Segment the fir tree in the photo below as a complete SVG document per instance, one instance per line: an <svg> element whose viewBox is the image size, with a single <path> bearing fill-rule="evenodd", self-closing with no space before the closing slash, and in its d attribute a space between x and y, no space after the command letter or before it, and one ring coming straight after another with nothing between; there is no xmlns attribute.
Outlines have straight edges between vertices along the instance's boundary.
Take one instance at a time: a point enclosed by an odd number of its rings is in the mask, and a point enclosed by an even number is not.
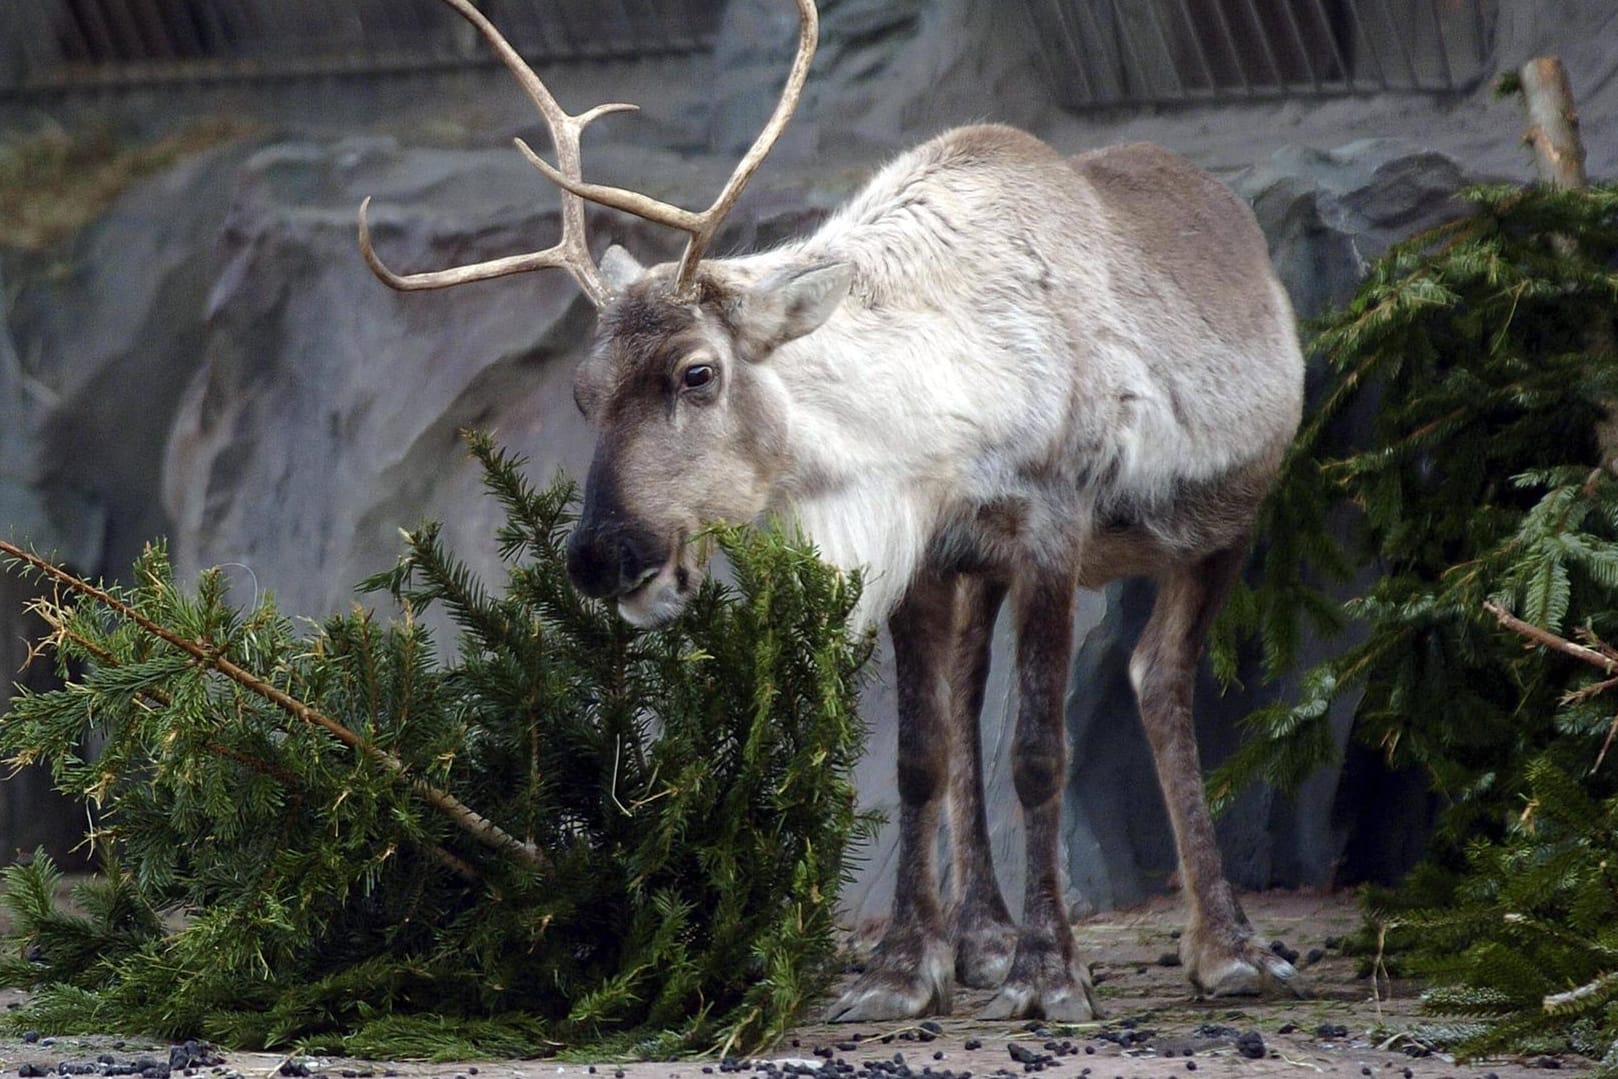
<svg viewBox="0 0 1618 1079"><path fill-rule="evenodd" d="M1303 677L1303 699L1262 710L1248 721L1254 736L1210 781L1220 799L1257 777L1289 788L1329 759L1328 703L1347 692L1360 693L1354 735L1398 766L1419 765L1456 807L1446 822L1461 836L1479 816L1501 822L1528 760L1562 734L1553 719L1570 679L1585 676L1577 663L1529 653L1482 606L1491 596L1547 630L1585 624L1604 635L1618 596L1618 535L1612 478L1597 472L1596 428L1618 391L1618 355L1591 348L1594 327L1613 324L1618 286L1618 189L1572 192L1478 187L1465 192L1472 214L1393 249L1375 265L1355 300L1321 324L1314 348L1330 365L1320 402L1306 422L1259 525L1264 542L1258 583L1234 594L1216 636L1216 664L1228 677L1237 667L1237 643L1250 633L1261 642L1266 675L1274 677L1294 664L1304 623L1332 631L1351 618L1366 629L1363 641ZM1340 611L1318 587L1363 565L1378 571L1369 588ZM1371 444L1344 450L1335 440L1345 415L1373 407ZM1339 545L1328 523L1353 510L1352 537Z"/></svg>
<svg viewBox="0 0 1618 1079"><path fill-rule="evenodd" d="M1602 1056L1618 1035L1618 973L1612 936L1618 783L1611 753L1618 630L1618 479L1602 465L1598 431L1618 393L1618 188L1561 192L1485 187L1466 191L1470 215L1396 247L1376 264L1353 302L1320 325L1314 348L1329 364L1319 404L1306 423L1260 526L1266 543L1256 584L1238 590L1221 624L1215 658L1227 678L1235 671L1243 635L1257 636L1268 675L1293 663L1305 621L1327 631L1357 622L1360 641L1301 677L1301 697L1264 708L1248 719L1252 737L1209 781L1217 802L1256 778L1290 788L1335 755L1328 710L1336 699L1355 700L1352 736L1396 766L1418 766L1445 803L1427 860L1397 892L1372 893L1373 915L1410 969L1436 978L1432 1006L1480 1020L1462 1049L1479 1053L1556 1038ZM1369 586L1339 611L1318 587L1373 568ZM1369 445L1343 446L1346 418L1371 416ZM1330 538L1344 520L1354 522L1348 542Z"/></svg>
<svg viewBox="0 0 1618 1079"><path fill-rule="evenodd" d="M713 538L735 567L735 586L709 581L674 628L641 634L567 584L563 548L575 492L567 482L533 491L516 461L476 435L470 444L508 518L497 538L509 575L496 593L446 550L433 524L408 535L399 565L364 586L398 601L401 615L389 623L360 608L303 633L267 599L245 613L230 607L219 575L206 572L193 593L176 587L162 548L148 549L129 586L40 602L67 688L18 698L0 726L0 751L13 760L48 762L60 786L94 806L104 877L79 889L80 916L53 907L54 870L43 856L7 872L17 959L0 964L0 982L34 989L33 1002L3 1022L56 1030L123 1030L258 1046L439 1057L552 1053L586 1046L629 1054L757 1045L777 1035L824 983L832 956L834 907L854 840L872 823L856 811L849 773L864 741L854 702L871 643L844 628L859 587L774 531L719 530ZM459 630L455 659L443 662L420 615L436 604ZM66 576L20 554L32 571L63 581Z"/></svg>

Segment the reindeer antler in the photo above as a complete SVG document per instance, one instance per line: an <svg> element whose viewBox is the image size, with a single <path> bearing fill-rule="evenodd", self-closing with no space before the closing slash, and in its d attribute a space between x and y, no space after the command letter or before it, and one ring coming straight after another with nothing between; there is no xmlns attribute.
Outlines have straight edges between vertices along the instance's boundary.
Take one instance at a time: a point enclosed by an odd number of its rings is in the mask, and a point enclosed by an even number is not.
<svg viewBox="0 0 1618 1079"><path fill-rule="evenodd" d="M692 291L696 268L718 228L765 157L773 147L799 104L818 40L818 13L814 0L797 0L800 21L798 50L774 112L711 206L700 212L690 211L626 189L592 183L567 175L565 163L560 172L541 159L518 139L518 145L533 165L564 190L582 198L687 232L691 236L680 262L674 286L675 294L688 297Z"/></svg>
<svg viewBox="0 0 1618 1079"><path fill-rule="evenodd" d="M558 158L554 168L519 138L513 141L532 165L563 190L562 238L556 245L541 251L432 272L398 275L383 265L371 242L366 217L369 198L362 202L359 213L359 241L362 253L374 274L391 287L402 290L433 289L550 267L566 268L599 309L614 295L589 253L584 230L584 199L688 232L689 238L674 282L674 294L685 297L692 294L696 269L718 228L769 151L773 148L799 103L818 40L818 13L814 0L796 0L800 18L799 47L775 111L709 208L696 213L626 189L583 181L579 142L584 127L603 114L638 108L628 103L603 104L576 116L565 113L534 72L470 0L442 0L475 26L528 94L544 119Z"/></svg>
<svg viewBox="0 0 1618 1079"><path fill-rule="evenodd" d="M586 238L583 201L563 185L562 235L558 243L544 250L437 271L400 275L387 268L375 251L367 225L368 196L359 209L358 230L360 251L375 275L390 287L404 291L440 288L555 266L569 271L589 299L600 309L610 301L614 293L590 255ZM527 93L542 116L556 150L560 173L546 165L543 171L549 176L568 175L574 184L581 182L580 137L587 124L607 113L637 109L632 103L603 104L576 116L566 113L534 72L490 21L467 0L443 0L476 28ZM532 151L519 139L518 146L532 159Z"/></svg>

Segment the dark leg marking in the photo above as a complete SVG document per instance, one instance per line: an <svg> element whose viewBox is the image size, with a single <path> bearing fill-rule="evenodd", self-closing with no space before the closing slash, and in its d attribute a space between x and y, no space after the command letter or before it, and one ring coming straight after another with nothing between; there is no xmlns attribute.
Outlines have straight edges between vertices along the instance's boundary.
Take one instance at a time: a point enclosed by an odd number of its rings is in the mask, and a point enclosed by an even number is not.
<svg viewBox="0 0 1618 1079"><path fill-rule="evenodd" d="M977 576L963 576L957 589L953 703L949 718L950 801L949 809L954 897L951 925L955 946L955 975L962 985L990 989L1001 985L1009 971L1018 933L996 880L988 836L983 785L984 774L980 720L990 662L994 624L1005 594L1004 584Z"/></svg>
<svg viewBox="0 0 1618 1079"><path fill-rule="evenodd" d="M1013 780L1024 815L1026 831L1026 886L1023 919L1009 973L1001 989L982 1015L986 1019L1042 1017L1053 1021L1084 1022L1094 1018L1097 1011L1087 966L1079 961L1061 894L1058 860L1060 812L1066 777L1066 751L1062 709L1070 661L1075 581L1066 570L1032 568L1015 585L1014 602L1017 624L1017 667L1020 701L1014 748Z"/></svg>
<svg viewBox="0 0 1618 1079"><path fill-rule="evenodd" d="M940 900L934 858L940 814L948 782L950 686L946 665L952 660L955 580L924 576L916 580L889 621L895 649L898 723L897 777L900 800L899 860L892 915L865 973L830 1010L829 1021L873 1021L949 1012L951 1006L954 958Z"/></svg>

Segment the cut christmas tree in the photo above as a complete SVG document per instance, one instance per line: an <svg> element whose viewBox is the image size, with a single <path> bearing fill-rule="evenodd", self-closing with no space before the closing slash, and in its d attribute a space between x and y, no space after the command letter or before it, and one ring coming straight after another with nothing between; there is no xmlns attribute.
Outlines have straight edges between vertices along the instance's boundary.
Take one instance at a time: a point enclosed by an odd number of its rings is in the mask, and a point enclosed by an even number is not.
<svg viewBox="0 0 1618 1079"><path fill-rule="evenodd" d="M508 518L497 539L508 577L495 592L444 548L433 525L410 534L399 564L364 587L399 604L391 621L359 607L310 631L263 601L248 611L231 607L220 575L206 572L192 592L176 586L162 548L149 549L127 587L91 588L13 548L16 565L61 587L38 607L66 688L19 698L0 726L0 749L10 760L47 762L61 787L90 802L104 874L77 890L81 914L56 909L49 860L9 869L7 896L15 937L0 982L33 989L30 1005L1 1019L8 1027L210 1038L227 1044L421 1056L534 1055L587 1047L648 1054L761 1044L783 1030L830 974L835 906L854 843L872 822L857 812L849 775L864 740L854 705L871 642L845 628L859 587L775 531L718 530L713 537L733 566L734 585L708 581L686 615L665 632L639 633L568 585L562 552L575 491L567 483L531 490L516 461L479 436L470 441ZM459 634L446 662L421 617L431 606L447 612Z"/></svg>

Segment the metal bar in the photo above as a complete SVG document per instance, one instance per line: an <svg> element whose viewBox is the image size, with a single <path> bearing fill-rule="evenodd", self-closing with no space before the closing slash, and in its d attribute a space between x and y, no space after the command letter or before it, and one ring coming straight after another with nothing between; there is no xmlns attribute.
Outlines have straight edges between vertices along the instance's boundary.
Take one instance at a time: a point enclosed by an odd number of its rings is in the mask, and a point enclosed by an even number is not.
<svg viewBox="0 0 1618 1079"><path fill-rule="evenodd" d="M184 34L179 30L183 20L183 13L173 10L173 4L157 4L152 0L139 0L150 38L154 40L167 58L174 60L186 59L192 56L185 48Z"/></svg>
<svg viewBox="0 0 1618 1079"><path fill-rule="evenodd" d="M1124 54L1128 54L1129 62L1121 65L1120 87L1125 98L1129 99L1131 85L1138 82L1146 91L1145 98L1150 99L1153 93L1148 81L1150 70L1143 62L1134 44L1132 31L1126 23L1124 14L1120 9L1119 0L1109 0L1121 61ZM1131 72L1135 73L1135 79L1130 78Z"/></svg>
<svg viewBox="0 0 1618 1079"><path fill-rule="evenodd" d="M1299 55L1314 92L1318 95L1322 89L1321 81L1310 55L1311 50L1307 41L1303 36L1293 3L1288 0L1284 0L1277 5L1281 9L1298 49ZM1327 30L1329 36L1329 26Z"/></svg>
<svg viewBox="0 0 1618 1079"><path fill-rule="evenodd" d="M1442 79L1446 90L1453 90L1455 85L1448 53L1447 37L1444 24L1436 5L1436 0L1428 0L1427 9L1436 37L1436 51L1440 65Z"/></svg>
<svg viewBox="0 0 1618 1079"><path fill-rule="evenodd" d="M1347 89L1352 92L1355 87L1355 74L1343 51L1337 28L1324 6L1323 0L1312 0L1313 9L1331 50L1332 56ZM1351 0L1342 0L1345 10L1349 10L1353 7Z"/></svg>
<svg viewBox="0 0 1618 1079"><path fill-rule="evenodd" d="M111 56L107 59L124 62L146 54L137 23L133 21L127 6L127 0L100 0L99 4L105 15L111 38Z"/></svg>
<svg viewBox="0 0 1618 1079"><path fill-rule="evenodd" d="M211 58L211 52L199 28L199 19L203 18L194 6L182 5L177 9L171 9L175 28L174 36L186 54L201 59Z"/></svg>
<svg viewBox="0 0 1618 1079"><path fill-rule="evenodd" d="M1376 73L1377 82L1381 89L1386 90L1391 87L1378 47L1366 28L1358 7L1359 0L1345 0L1344 9L1354 23L1355 40L1364 42L1365 52L1370 58Z"/></svg>
<svg viewBox="0 0 1618 1079"><path fill-rule="evenodd" d="M107 12L100 2L77 5L77 9L88 21L91 34L95 40L100 60L104 62L117 60L117 36L108 18ZM98 57L91 56L92 61Z"/></svg>
<svg viewBox="0 0 1618 1079"><path fill-rule="evenodd" d="M1475 45L1472 58L1476 66L1480 68L1484 65L1492 49L1492 29L1485 15L1483 0L1472 0L1472 9L1474 17Z"/></svg>
<svg viewBox="0 0 1618 1079"><path fill-rule="evenodd" d="M151 13L140 9L149 7L149 0L121 0L121 6L125 16L126 40L132 43L127 59L137 60L148 57L172 59L163 47L161 36L151 24Z"/></svg>
<svg viewBox="0 0 1618 1079"><path fill-rule="evenodd" d="M1207 54L1204 48L1189 9L1189 0L1178 0L1178 7L1185 25L1186 39L1191 42L1205 77L1207 89L1210 94L1217 94L1219 88Z"/></svg>
<svg viewBox="0 0 1618 1079"><path fill-rule="evenodd" d="M558 31L563 44L562 49L556 59L573 59L585 55L581 44L581 40L568 8L567 0L562 0L547 9L551 14L554 28Z"/></svg>
<svg viewBox="0 0 1618 1079"><path fill-rule="evenodd" d="M1052 57L1054 50L1040 18L1036 13L1037 5L1033 3L1018 6L1023 12L1039 46L1036 51L1048 83L1063 104L1078 104L1067 97L1065 85L1059 74Z"/></svg>
<svg viewBox="0 0 1618 1079"><path fill-rule="evenodd" d="M1253 88L1248 78L1227 18L1224 12L1222 0L1209 0L1216 16L1216 20L1224 38L1235 72L1244 92L1250 96L1253 94Z"/></svg>
<svg viewBox="0 0 1618 1079"><path fill-rule="evenodd" d="M599 11L601 7L608 7L613 19L613 32L610 49L615 54L621 50L628 52L639 51L643 48L643 44L623 0L612 0L611 5L603 4L597 7Z"/></svg>
<svg viewBox="0 0 1618 1079"><path fill-rule="evenodd" d="M1413 57L1404 34L1400 33L1400 28L1394 20L1385 0L1379 0L1383 16L1388 25L1399 52L1403 59L1408 77L1408 86L1415 87L1420 83L1416 70Z"/></svg>
<svg viewBox="0 0 1618 1079"><path fill-rule="evenodd" d="M1273 84L1278 89L1286 89L1287 79L1278 62L1270 40L1270 35L1253 0L1244 0L1266 62L1270 68L1273 76ZM1289 0L1281 0L1283 7Z"/></svg>
<svg viewBox="0 0 1618 1079"><path fill-rule="evenodd" d="M1053 3L1057 16L1058 23L1069 46L1069 53L1073 66L1081 81L1086 99L1091 103L1099 103L1101 99L1096 92L1090 79L1087 64L1088 53L1076 39L1076 28L1069 20L1070 8L1077 0L1057 0Z"/></svg>
<svg viewBox="0 0 1618 1079"><path fill-rule="evenodd" d="M1450 92L1472 83L1489 61L1494 6L1483 1L1397 0L1021 0L1040 43L1039 62L1067 104L1078 106L1267 94L1274 88L1303 95L1387 89ZM41 25L49 11L51 33L16 34L16 86L0 87L5 96L86 88L436 70L491 62L486 55L449 56L434 0L0 0L0 6ZM519 48L537 63L584 58L665 55L711 44L717 0L486 0Z"/></svg>
<svg viewBox="0 0 1618 1079"><path fill-rule="evenodd" d="M1145 6L1150 13L1155 31L1162 50L1165 69L1173 75L1176 83L1176 96L1182 100L1190 96L1187 89L1183 75L1177 62L1164 25L1158 0L1146 0Z"/></svg>
<svg viewBox="0 0 1618 1079"><path fill-rule="evenodd" d="M554 18L554 13L549 7L536 10L524 4L522 18L513 24L512 33L516 35L508 38L525 58L535 63L556 58L559 52L551 43L551 22ZM489 58L479 47L477 54L481 62Z"/></svg>
<svg viewBox="0 0 1618 1079"><path fill-rule="evenodd" d="M14 5L9 7L0 6L0 42L15 43L10 53L14 63L7 76L7 67L0 63L0 75L6 75L0 82L0 96L32 82L32 73L38 68L49 63L49 55L42 56L43 46L54 45L49 51L59 54L62 46L60 38L54 41L37 25L38 19L29 17L38 13Z"/></svg>
<svg viewBox="0 0 1618 1079"><path fill-rule="evenodd" d="M222 58L234 54L234 42L227 29L219 8L215 3L201 5L198 18L202 20L198 34L205 40L205 51L210 55Z"/></svg>
<svg viewBox="0 0 1618 1079"><path fill-rule="evenodd" d="M660 29L663 41L670 44L681 38L688 36L689 27L684 21L683 16L676 11L671 0L650 0L650 5L657 16L657 25ZM651 38L647 49L650 53L656 46L655 38Z"/></svg>
<svg viewBox="0 0 1618 1079"><path fill-rule="evenodd" d="M355 20L358 30L357 39L351 47L360 63L373 59L379 54L393 51L400 36L397 27L397 17L400 5L396 0L379 4L366 0L362 0L353 4Z"/></svg>
<svg viewBox="0 0 1618 1079"><path fill-rule="evenodd" d="M1088 14L1091 39L1097 53L1103 53L1101 58L1105 65L1100 74L1105 76L1105 85L1099 97L1107 103L1115 103L1123 98L1123 75L1119 58L1105 49L1109 36L1096 17L1094 5L1090 0L1078 0L1075 9L1075 22L1082 34L1083 26L1082 17Z"/></svg>
<svg viewBox="0 0 1618 1079"><path fill-rule="evenodd" d="M92 46L80 17L80 13L75 5L65 4L62 9L61 25L70 31L75 39L75 45L78 59L89 60L95 55L96 49ZM30 76L25 76L25 81L30 81L34 65L30 65ZM29 35L25 40L32 39L34 35Z"/></svg>

